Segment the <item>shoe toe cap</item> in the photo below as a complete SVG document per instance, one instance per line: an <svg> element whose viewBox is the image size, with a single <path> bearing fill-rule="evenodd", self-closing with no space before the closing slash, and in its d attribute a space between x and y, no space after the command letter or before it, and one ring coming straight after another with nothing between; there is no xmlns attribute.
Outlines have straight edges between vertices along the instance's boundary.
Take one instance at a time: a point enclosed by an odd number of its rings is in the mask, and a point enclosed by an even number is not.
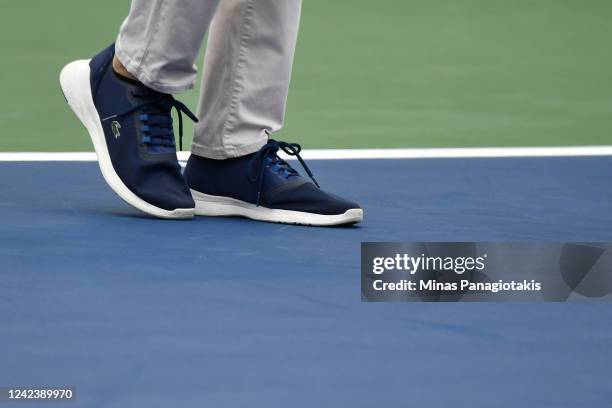
<svg viewBox="0 0 612 408"><path fill-rule="evenodd" d="M171 211L179 209L192 209L195 207L195 203L189 191L184 191L177 189L166 189L162 193L158 190L153 191L149 190L140 191L138 195L144 200L152 205L165 210Z"/></svg>
<svg viewBox="0 0 612 408"><path fill-rule="evenodd" d="M169 211L173 211L179 209L193 209L195 204L188 186L183 179L179 171L173 171L165 166L162 168L149 168L147 172L143 172L137 180L133 180L129 187L139 198L154 206Z"/></svg>
<svg viewBox="0 0 612 408"><path fill-rule="evenodd" d="M297 187L274 193L265 198L265 205L274 208L328 215L344 214L348 210L361 208L357 203L321 189L310 183L306 183Z"/></svg>

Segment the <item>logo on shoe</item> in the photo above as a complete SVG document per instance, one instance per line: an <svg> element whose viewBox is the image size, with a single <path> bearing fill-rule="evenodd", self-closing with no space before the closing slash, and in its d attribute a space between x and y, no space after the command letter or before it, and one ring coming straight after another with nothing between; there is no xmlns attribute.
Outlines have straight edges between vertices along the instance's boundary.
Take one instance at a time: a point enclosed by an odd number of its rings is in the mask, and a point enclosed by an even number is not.
<svg viewBox="0 0 612 408"><path fill-rule="evenodd" d="M120 132L121 126L118 121L113 121L111 124L111 128L114 136L116 139L120 137L121 136Z"/></svg>

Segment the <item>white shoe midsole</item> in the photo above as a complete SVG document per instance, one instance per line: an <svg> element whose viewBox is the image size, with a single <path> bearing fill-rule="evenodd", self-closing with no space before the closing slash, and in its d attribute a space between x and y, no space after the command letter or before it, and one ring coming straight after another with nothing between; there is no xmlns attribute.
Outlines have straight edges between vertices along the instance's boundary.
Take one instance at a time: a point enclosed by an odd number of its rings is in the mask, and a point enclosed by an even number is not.
<svg viewBox="0 0 612 408"><path fill-rule="evenodd" d="M328 215L280 209L273 209L256 205L246 202L228 197L210 195L199 192L192 189L191 192L196 204L195 214L205 216L239 216L262 221L307 225L326 226L357 223L363 221L363 210L360 208L350 209L341 214Z"/></svg>

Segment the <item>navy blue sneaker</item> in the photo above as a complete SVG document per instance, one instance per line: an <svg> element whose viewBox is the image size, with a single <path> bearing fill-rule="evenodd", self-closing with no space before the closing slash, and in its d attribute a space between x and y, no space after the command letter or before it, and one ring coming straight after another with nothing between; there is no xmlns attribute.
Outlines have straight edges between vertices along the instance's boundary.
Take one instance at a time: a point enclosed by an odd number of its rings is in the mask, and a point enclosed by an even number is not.
<svg viewBox="0 0 612 408"><path fill-rule="evenodd" d="M240 216L262 221L305 225L326 226L357 223L363 220L363 211L358 204L321 190L317 182L300 155L301 147L297 144L271 140L258 152L238 158L222 160L214 160L192 155L188 161L184 176L190 188L196 204L196 215L213 216ZM285 161L277 155L279 149L299 160L310 178L303 177Z"/></svg>
<svg viewBox="0 0 612 408"><path fill-rule="evenodd" d="M150 89L139 83L120 76L113 71L114 44L90 60L75 61L64 67L60 75L60 84L68 104L89 132L97 155L100 168L107 183L125 201L145 213L162 218L193 218L195 205L188 187L183 178L177 158L171 111L174 107L179 113L179 132L182 137L182 112L197 122L196 117L182 104L169 95Z"/></svg>

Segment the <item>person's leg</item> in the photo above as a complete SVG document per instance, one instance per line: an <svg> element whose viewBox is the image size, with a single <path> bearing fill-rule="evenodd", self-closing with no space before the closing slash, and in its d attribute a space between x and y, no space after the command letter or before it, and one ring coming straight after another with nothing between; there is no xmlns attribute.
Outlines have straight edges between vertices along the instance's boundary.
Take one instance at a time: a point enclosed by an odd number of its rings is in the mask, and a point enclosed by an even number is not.
<svg viewBox="0 0 612 408"><path fill-rule="evenodd" d="M217 216L245 216L256 220L313 225L334 225L360 222L364 213L358 204L321 190L306 165L302 162L309 177L303 177L277 154L280 149L299 157L299 145L269 140L269 136L282 128L300 17L301 0L223 0L212 24L205 62L203 83L192 153L184 173L196 204L196 215Z"/></svg>
<svg viewBox="0 0 612 408"><path fill-rule="evenodd" d="M258 151L268 141L268 135L279 130L283 125L285 109L300 18L301 0L223 0L212 22L204 64L202 86L198 111L199 122L196 128L192 151L195 155L216 159L222 159L241 156Z"/></svg>
<svg viewBox="0 0 612 408"><path fill-rule="evenodd" d="M182 175L176 154L176 145L171 113L173 107L189 116L194 120L198 120L184 105L174 99L171 93L183 91L193 86L196 73L194 61L201 46L207 28L218 5L218 0L133 0L130 12L121 29L117 44L113 44L90 60L75 61L65 66L59 78L62 90L71 108L87 129L92 140L103 176L111 188L128 203L151 215L164 218L191 218L194 214L194 201ZM113 68L119 65L138 81L131 80L125 72Z"/></svg>
<svg viewBox="0 0 612 408"><path fill-rule="evenodd" d="M219 0L132 0L130 12L121 27L115 47L117 57L127 71L148 87L164 93L176 94L193 88L197 74L196 60L209 26L218 6Z"/></svg>

